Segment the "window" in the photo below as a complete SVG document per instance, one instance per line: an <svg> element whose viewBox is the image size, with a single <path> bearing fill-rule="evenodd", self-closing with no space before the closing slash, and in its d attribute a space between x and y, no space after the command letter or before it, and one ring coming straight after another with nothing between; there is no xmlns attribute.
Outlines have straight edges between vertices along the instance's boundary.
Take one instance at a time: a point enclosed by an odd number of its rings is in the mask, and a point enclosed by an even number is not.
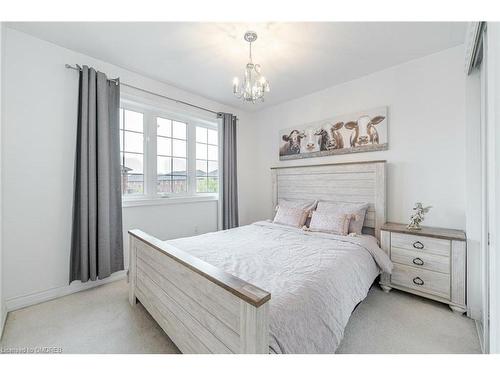
<svg viewBox="0 0 500 375"><path fill-rule="evenodd" d="M219 174L218 173L218 131L204 127L196 126L196 175L197 179L196 186L196 191L199 193L213 193L218 191Z"/></svg>
<svg viewBox="0 0 500 375"><path fill-rule="evenodd" d="M157 119L157 192L161 194L166 193L176 193L187 192L188 183L187 178L187 124L185 123L159 117Z"/></svg>
<svg viewBox="0 0 500 375"><path fill-rule="evenodd" d="M148 201L159 198L180 197L188 198L198 196L208 200L210 196L217 196L219 184L219 165L218 128L215 122L175 113L156 107L122 98L120 113L120 155L122 171L122 194L125 201L136 200Z"/></svg>
<svg viewBox="0 0 500 375"><path fill-rule="evenodd" d="M144 193L144 118L143 113L133 111L120 108L120 156L122 172L122 195L135 195Z"/></svg>

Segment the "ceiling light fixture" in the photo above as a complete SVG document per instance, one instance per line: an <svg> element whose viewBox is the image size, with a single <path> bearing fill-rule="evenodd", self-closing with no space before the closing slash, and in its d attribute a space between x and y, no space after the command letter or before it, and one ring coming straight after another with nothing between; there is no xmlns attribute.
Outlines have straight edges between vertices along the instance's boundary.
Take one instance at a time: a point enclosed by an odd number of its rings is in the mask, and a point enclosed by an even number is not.
<svg viewBox="0 0 500 375"><path fill-rule="evenodd" d="M236 76L233 80L233 94L237 97L245 101L254 103L258 100L264 101L264 94L270 91L269 83L261 73L261 66L258 64L254 64L252 60L252 42L256 41L257 37L257 33L252 31L247 31L244 36L245 41L249 42L249 61L246 65L243 82L240 84L240 79Z"/></svg>

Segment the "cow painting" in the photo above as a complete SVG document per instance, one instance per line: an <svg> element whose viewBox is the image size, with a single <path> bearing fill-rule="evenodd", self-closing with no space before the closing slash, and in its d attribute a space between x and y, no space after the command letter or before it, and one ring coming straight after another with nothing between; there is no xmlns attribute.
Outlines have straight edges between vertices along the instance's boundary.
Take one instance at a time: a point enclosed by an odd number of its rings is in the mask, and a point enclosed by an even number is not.
<svg viewBox="0 0 500 375"><path fill-rule="evenodd" d="M304 130L304 139L302 143L302 148L301 152L309 152L307 153L319 151L321 150L321 137L317 130L311 127Z"/></svg>
<svg viewBox="0 0 500 375"><path fill-rule="evenodd" d="M326 151L340 149L344 147L343 137L339 130L343 127L344 123L343 122L339 122L332 125L328 124L321 128L315 131L314 135L316 135L317 151Z"/></svg>
<svg viewBox="0 0 500 375"><path fill-rule="evenodd" d="M344 115L284 130L280 134L280 143L279 154L281 160L309 157L322 156L359 152L388 150L387 135L387 107L380 107L348 115Z"/></svg>
<svg viewBox="0 0 500 375"><path fill-rule="evenodd" d="M329 137L330 135L328 150L333 150L340 149L344 148L344 144L343 137L340 131L340 129L344 126L344 122L337 122L329 128Z"/></svg>
<svg viewBox="0 0 500 375"><path fill-rule="evenodd" d="M369 143L374 144L379 144L379 135L377 131L375 126L381 122L386 118L383 116L375 116L367 125L367 132L369 139Z"/></svg>
<svg viewBox="0 0 500 375"><path fill-rule="evenodd" d="M322 128L318 130L316 130L315 134L318 138L318 145L319 151L327 151L330 140L330 137L327 130L326 130Z"/></svg>
<svg viewBox="0 0 500 375"><path fill-rule="evenodd" d="M299 154L301 149L301 142L305 135L304 132L297 130L293 130L287 135L283 135L281 139L285 142L280 148L280 156Z"/></svg>
<svg viewBox="0 0 500 375"><path fill-rule="evenodd" d="M345 124L345 128L351 130L350 139L349 137L351 147L357 147L366 145L371 144L379 144L379 136L375 126L382 122L385 118L385 116L375 116L372 118L369 116L365 115L360 117L355 121L350 121Z"/></svg>

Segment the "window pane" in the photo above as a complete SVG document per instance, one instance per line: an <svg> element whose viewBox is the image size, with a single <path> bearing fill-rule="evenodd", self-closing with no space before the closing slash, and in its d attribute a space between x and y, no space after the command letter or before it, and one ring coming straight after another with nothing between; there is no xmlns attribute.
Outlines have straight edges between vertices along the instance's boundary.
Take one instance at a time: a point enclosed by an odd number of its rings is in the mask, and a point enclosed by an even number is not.
<svg viewBox="0 0 500 375"><path fill-rule="evenodd" d="M124 133L125 139L124 147L124 151L128 152L132 152L143 153L143 136L142 134L125 131Z"/></svg>
<svg viewBox="0 0 500 375"><path fill-rule="evenodd" d="M207 183L207 192L209 192L213 193L218 192L218 178L208 178Z"/></svg>
<svg viewBox="0 0 500 375"><path fill-rule="evenodd" d="M196 142L205 143L207 143L207 129L203 127L196 127Z"/></svg>
<svg viewBox="0 0 500 375"><path fill-rule="evenodd" d="M122 171L122 195L139 194L144 194L144 158L143 154L144 150L143 126L143 114L141 113L120 108L119 118L120 122L120 156L120 160ZM132 132L126 130L132 130Z"/></svg>
<svg viewBox="0 0 500 375"><path fill-rule="evenodd" d="M217 145L218 143L218 133L216 130L208 129L208 143L210 144Z"/></svg>
<svg viewBox="0 0 500 375"><path fill-rule="evenodd" d="M157 174L160 175L170 175L171 171L171 158L169 157L158 156L157 159Z"/></svg>
<svg viewBox="0 0 500 375"><path fill-rule="evenodd" d="M173 121L158 117L157 120L157 193L176 193L187 192L187 126L185 123Z"/></svg>
<svg viewBox="0 0 500 375"><path fill-rule="evenodd" d="M160 155L171 156L172 154L171 143L171 139L169 138L157 137L157 154Z"/></svg>
<svg viewBox="0 0 500 375"><path fill-rule="evenodd" d="M157 120L157 135L169 137L171 137L171 120L166 119L158 117Z"/></svg>
<svg viewBox="0 0 500 375"><path fill-rule="evenodd" d="M120 126L119 124L120 129L123 129L123 108L120 108L119 112L119 116Z"/></svg>
<svg viewBox="0 0 500 375"><path fill-rule="evenodd" d="M126 172L130 173L139 174L143 174L143 155L141 154L136 154L124 153L124 166L131 169ZM122 165L123 163L123 158L122 160Z"/></svg>
<svg viewBox="0 0 500 375"><path fill-rule="evenodd" d="M199 193L202 193L207 192L207 178L197 178L197 187L196 191Z"/></svg>
<svg viewBox="0 0 500 375"><path fill-rule="evenodd" d="M181 175L186 175L186 159L182 158L173 158L173 169L172 174Z"/></svg>
<svg viewBox="0 0 500 375"><path fill-rule="evenodd" d="M218 162L209 161L208 164L208 174L211 176L218 176Z"/></svg>
<svg viewBox="0 0 500 375"><path fill-rule="evenodd" d="M144 177L142 174L138 174L122 173L122 195L135 194L143 194L144 190Z"/></svg>
<svg viewBox="0 0 500 375"><path fill-rule="evenodd" d="M206 176L207 174L207 161L205 160L197 160L196 163L196 175L197 177Z"/></svg>
<svg viewBox="0 0 500 375"><path fill-rule="evenodd" d="M137 194L143 194L144 190L143 161L143 155L133 154L126 153L120 152L121 174L122 195Z"/></svg>
<svg viewBox="0 0 500 375"><path fill-rule="evenodd" d="M187 190L187 178L184 176L173 176L172 179L172 191L175 193L186 192Z"/></svg>
<svg viewBox="0 0 500 375"><path fill-rule="evenodd" d="M184 141L173 139L172 144L173 142L173 156L182 157L186 157L186 141Z"/></svg>
<svg viewBox="0 0 500 375"><path fill-rule="evenodd" d="M125 110L125 129L139 132L143 132L143 114L138 112L127 110Z"/></svg>
<svg viewBox="0 0 500 375"><path fill-rule="evenodd" d="M206 159L207 157L207 146L206 144L196 143L196 158L199 159Z"/></svg>
<svg viewBox="0 0 500 375"><path fill-rule="evenodd" d="M120 136L120 151L124 151L124 146L123 139L124 133L121 129L119 132Z"/></svg>
<svg viewBox="0 0 500 375"><path fill-rule="evenodd" d="M218 148L219 147L215 146L208 145L208 159L211 160L218 160Z"/></svg>
<svg viewBox="0 0 500 375"><path fill-rule="evenodd" d="M185 123L173 121L173 131L172 129L173 136L174 138L185 139L186 139L186 125Z"/></svg>
<svg viewBox="0 0 500 375"><path fill-rule="evenodd" d="M159 175L157 181L157 192L160 193L172 193L171 176L169 175L167 176L163 175Z"/></svg>

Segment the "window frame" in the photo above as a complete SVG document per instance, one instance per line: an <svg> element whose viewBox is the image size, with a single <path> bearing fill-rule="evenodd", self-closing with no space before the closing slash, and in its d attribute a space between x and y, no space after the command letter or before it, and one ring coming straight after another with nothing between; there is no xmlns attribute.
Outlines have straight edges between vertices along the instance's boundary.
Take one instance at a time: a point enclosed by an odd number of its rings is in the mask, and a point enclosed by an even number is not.
<svg viewBox="0 0 500 375"><path fill-rule="evenodd" d="M218 180L218 191L220 188L220 184L221 164L220 142L220 138L218 130L211 127L196 125L194 128L194 135L195 139L194 143L195 151L195 157L194 162L203 161L207 163L207 175L202 177L207 181L207 188L209 179L213 178L215 177L210 177L209 173L208 164L211 162L217 162L218 167L216 179ZM207 132L207 138L206 142L198 142L196 135L197 128L201 127L205 129L205 130L214 130L217 131L217 144L209 143L208 135L208 131ZM197 157L197 144L201 144L207 147L205 158L201 159ZM209 147L213 146L217 147L217 160L209 159ZM198 179L201 178L196 175L195 178L195 185L194 189L196 194L217 194L213 192L197 192L198 184ZM197 172L197 165L195 167L195 172Z"/></svg>
<svg viewBox="0 0 500 375"><path fill-rule="evenodd" d="M189 149L190 140L189 123L183 120L182 121L169 115L164 115L158 112L154 112L151 119L152 125L152 130L155 133L150 136L154 139L154 149L155 167L153 175L154 182L153 189L155 194L162 198L181 197L190 196L190 180L189 176L190 172ZM186 157L185 155L186 163L186 177L187 189L185 192L171 193L159 193L157 190L157 179L158 175L157 170L157 166L158 156L165 156L174 159L173 152L173 140L181 140L181 139L173 137L173 129L171 124L171 129L172 133L170 137L158 136L157 131L157 118L161 118L172 121L181 122L186 124ZM171 156L162 155L158 155L157 144L158 137L161 137L170 139L171 145ZM173 171L173 162L171 162L171 174Z"/></svg>
<svg viewBox="0 0 500 375"><path fill-rule="evenodd" d="M202 201L219 200L221 192L221 169L222 163L221 159L222 151L221 134L218 120L206 117L197 113L193 114L181 109L168 105L122 93L120 101L120 108L143 113L143 123L144 183L144 194L138 194L122 195L122 203L124 207L129 206L191 202L196 201ZM186 123L186 133L187 191L179 193L157 193L157 116L171 120ZM197 125L218 131L218 152L219 156L218 193L196 193L196 129Z"/></svg>
<svg viewBox="0 0 500 375"><path fill-rule="evenodd" d="M120 102L120 110L125 109L123 110L128 110L136 112L140 112L143 113L143 130L142 134L143 138L143 150L142 154L143 158L143 193L138 193L122 195L122 200L124 196L128 200L138 199L142 199L146 192L147 191L146 170L148 163L146 151L146 125L145 116L142 109L134 106L122 106ZM122 149L120 143L120 166L122 162L121 155L123 153L130 153ZM123 135L125 140L126 133L124 133ZM123 131L129 131L124 128ZM120 127L119 131L122 132L122 130ZM124 122L125 120L125 112L124 114Z"/></svg>

